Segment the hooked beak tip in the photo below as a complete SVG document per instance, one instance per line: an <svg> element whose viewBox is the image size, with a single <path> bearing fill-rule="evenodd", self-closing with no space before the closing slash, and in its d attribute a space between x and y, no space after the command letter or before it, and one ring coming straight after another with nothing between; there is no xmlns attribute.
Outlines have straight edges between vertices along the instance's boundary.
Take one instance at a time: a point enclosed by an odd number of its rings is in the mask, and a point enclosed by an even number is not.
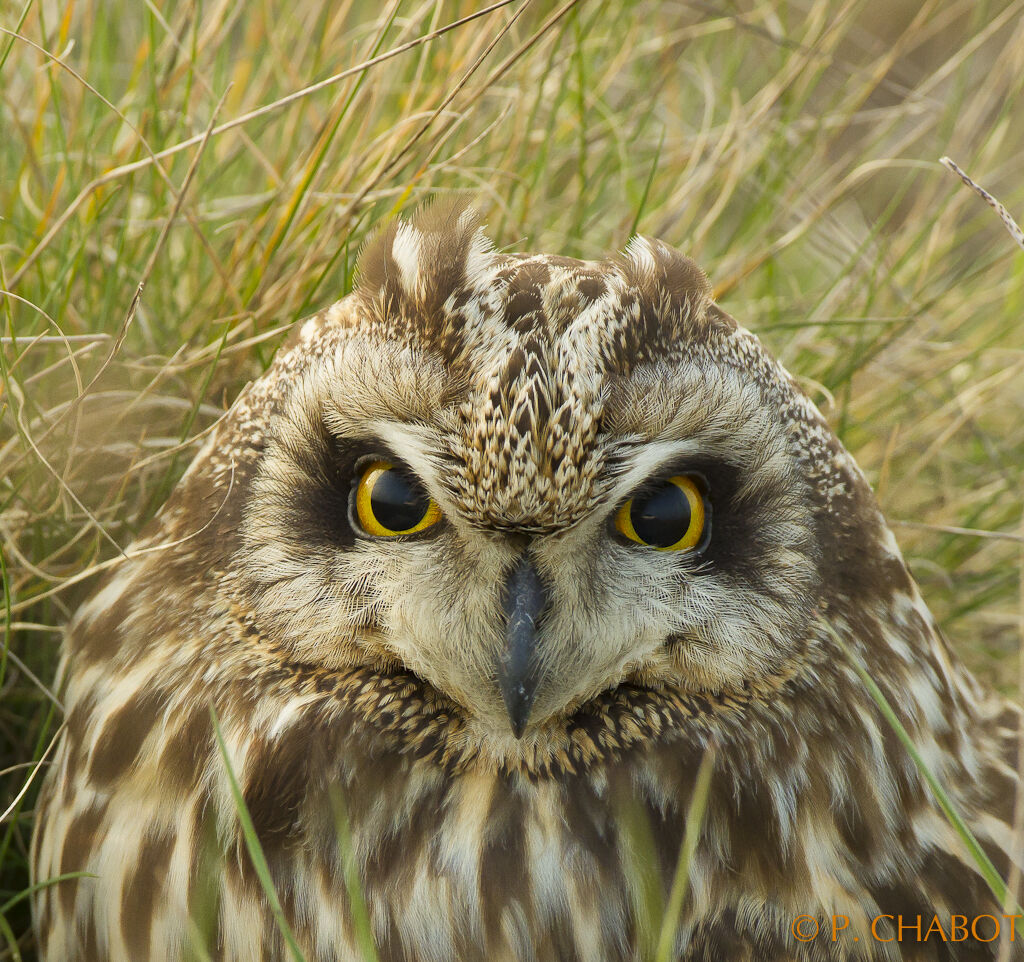
<svg viewBox="0 0 1024 962"><path fill-rule="evenodd" d="M507 684L506 681L512 681L506 677L502 681L502 694L513 735L518 740L522 738L526 728L533 702L533 690L528 690L523 683L514 684Z"/></svg>
<svg viewBox="0 0 1024 962"><path fill-rule="evenodd" d="M512 730L514 737L520 741L525 731L526 720L525 718L521 720L512 720Z"/></svg>
<svg viewBox="0 0 1024 962"><path fill-rule="evenodd" d="M535 648L537 623L547 602L544 586L533 564L524 556L510 572L505 586L504 605L506 619L504 647L498 660L497 671L499 685L514 736L517 740L523 737L540 679Z"/></svg>

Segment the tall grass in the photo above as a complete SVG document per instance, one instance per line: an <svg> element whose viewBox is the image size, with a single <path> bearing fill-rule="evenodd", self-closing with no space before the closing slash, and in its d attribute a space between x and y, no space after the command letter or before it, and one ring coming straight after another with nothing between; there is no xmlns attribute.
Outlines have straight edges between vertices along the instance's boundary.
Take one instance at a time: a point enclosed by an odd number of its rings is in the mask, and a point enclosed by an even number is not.
<svg viewBox="0 0 1024 962"><path fill-rule="evenodd" d="M1024 424L1024 261L989 210L936 163L946 153L1020 214L1024 206L1019 160L1024 146L1024 0L653 2L509 2L490 8L457 0L364 0L247 4L225 0L5 0L0 7L0 615L0 812L17 796L60 722L59 696L50 690L61 628L101 566L112 564L169 493L202 436L246 381L260 373L292 322L349 291L357 249L375 223L432 195L457 193L477 201L498 244L593 257L624 245L633 229L665 238L706 265L722 305L763 338L820 404L874 483L927 599L961 655L989 681L1014 692ZM0 825L0 958L31 957L26 860L34 794L32 786Z"/></svg>

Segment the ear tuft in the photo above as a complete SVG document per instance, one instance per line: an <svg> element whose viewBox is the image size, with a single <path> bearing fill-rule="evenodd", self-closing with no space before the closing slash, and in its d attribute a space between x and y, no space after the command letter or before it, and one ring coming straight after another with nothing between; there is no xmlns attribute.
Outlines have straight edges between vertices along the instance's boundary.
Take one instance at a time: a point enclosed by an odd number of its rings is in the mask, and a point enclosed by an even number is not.
<svg viewBox="0 0 1024 962"><path fill-rule="evenodd" d="M397 218L389 223L367 242L360 254L357 264L357 290L373 298L383 295L387 299L423 309L438 308L452 290L465 285L467 277L477 273L479 256L492 252L492 245L482 232L480 214L464 201L445 199L424 205L409 218Z"/></svg>
<svg viewBox="0 0 1024 962"><path fill-rule="evenodd" d="M705 273L696 262L662 241L641 236L634 236L625 249L622 264L627 280L638 289L658 290L668 296L674 307L687 309L693 316L702 316L711 300L712 288Z"/></svg>

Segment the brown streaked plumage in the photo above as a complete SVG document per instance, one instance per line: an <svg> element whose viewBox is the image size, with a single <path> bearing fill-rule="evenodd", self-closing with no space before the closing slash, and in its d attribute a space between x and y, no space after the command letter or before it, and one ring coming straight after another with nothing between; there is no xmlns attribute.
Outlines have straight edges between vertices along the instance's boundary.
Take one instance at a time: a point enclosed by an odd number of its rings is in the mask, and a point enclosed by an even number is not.
<svg viewBox="0 0 1024 962"><path fill-rule="evenodd" d="M1017 776L1014 765L1018 709L983 691L947 649L857 466L786 372L712 300L704 274L665 244L637 238L622 257L602 263L494 252L471 212L437 206L387 228L363 255L357 291L303 324L264 377L245 390L134 551L72 622L65 651L67 731L43 790L33 854L37 880L80 870L98 876L61 882L36 893L36 928L44 959L165 960L203 956L245 962L288 955L249 857L209 715L213 707L289 925L310 962L360 959L338 835L344 817L373 936L384 962L450 960L641 960L651 950L654 913L643 892L668 892L701 759L716 747L708 803L676 938L679 960L992 960L997 942L880 942L867 929L875 915L1001 914L981 875L834 639L831 629L862 659L992 859L1005 873ZM710 525L694 547L659 551L622 533L619 506L645 533L658 524L628 505L649 505L670 476L696 479ZM355 494L370 463L398 465L405 483L438 506L440 520L408 536L371 535ZM795 916L849 917L845 938L793 939Z"/></svg>

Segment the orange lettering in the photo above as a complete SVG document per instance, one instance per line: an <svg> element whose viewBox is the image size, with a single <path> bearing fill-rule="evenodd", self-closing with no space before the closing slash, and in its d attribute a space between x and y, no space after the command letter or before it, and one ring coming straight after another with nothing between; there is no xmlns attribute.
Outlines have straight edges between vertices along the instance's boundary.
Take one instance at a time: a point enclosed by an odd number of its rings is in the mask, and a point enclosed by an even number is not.
<svg viewBox="0 0 1024 962"><path fill-rule="evenodd" d="M967 921L967 917L963 915L951 915L950 940L954 942L966 941L968 937Z"/></svg>
<svg viewBox="0 0 1024 962"><path fill-rule="evenodd" d="M1000 931L1000 920L991 915L979 915L972 920L971 929L971 933L975 940L982 942L991 942L998 938ZM981 937L977 931L977 922L985 918L990 918L994 923L995 927L995 931L991 938L986 939Z"/></svg>
<svg viewBox="0 0 1024 962"><path fill-rule="evenodd" d="M849 918L844 915L832 915L832 942L837 940L838 933L849 926ZM839 925L839 920L843 921Z"/></svg>
<svg viewBox="0 0 1024 962"><path fill-rule="evenodd" d="M912 925L904 924L902 914L898 918L897 940L901 942L904 940L903 934L905 929L914 931L916 935L915 941L922 942L921 931L921 915L915 916L916 922Z"/></svg>
<svg viewBox="0 0 1024 962"><path fill-rule="evenodd" d="M793 937L799 941L804 942L812 940L818 935L819 927L818 921L815 917L808 915L803 915L795 918L791 925L791 930ZM813 927L813 931L808 934L805 933L806 926L805 923L810 923Z"/></svg>
<svg viewBox="0 0 1024 962"><path fill-rule="evenodd" d="M925 931L923 939L919 939L919 941L928 941L929 937L936 929L943 942L949 941L937 915L934 915L932 920L927 930Z"/></svg>
<svg viewBox="0 0 1024 962"><path fill-rule="evenodd" d="M881 942L892 942L896 940L893 938L883 938L879 936L876 930L876 924L881 919L888 919L892 920L895 916L882 914L872 919L870 927L871 933L875 940Z"/></svg>

